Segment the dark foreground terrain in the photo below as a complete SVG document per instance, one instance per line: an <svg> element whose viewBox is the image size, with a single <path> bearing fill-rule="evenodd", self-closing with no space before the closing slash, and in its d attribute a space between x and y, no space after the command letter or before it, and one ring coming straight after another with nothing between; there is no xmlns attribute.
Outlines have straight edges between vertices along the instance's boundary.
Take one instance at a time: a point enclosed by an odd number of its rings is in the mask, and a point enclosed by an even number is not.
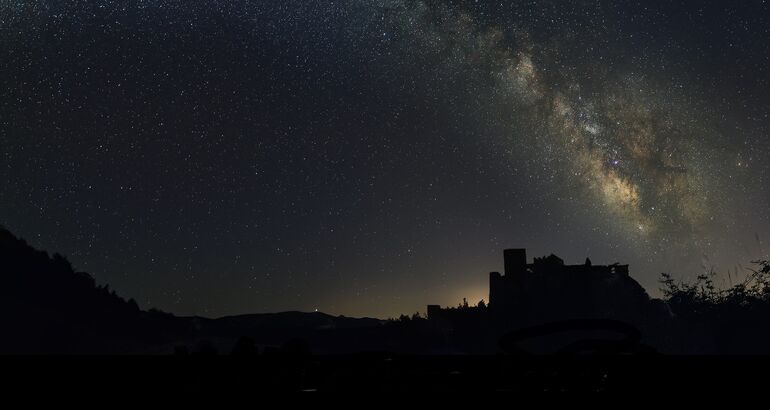
<svg viewBox="0 0 770 410"><path fill-rule="evenodd" d="M699 276L699 282L691 284L676 282L669 276L663 276L665 300L650 300L638 285L628 294L626 287L601 287L601 281L580 282L588 287L583 298L565 298L553 289L571 289L582 275L566 275L565 282L533 287L508 310L493 305L433 310L428 319L417 315L393 320L333 316L322 313L290 312L233 316L220 318L180 317L154 309L143 310L132 300L125 300L105 285L98 285L88 273L76 271L64 256L40 251L0 226L0 331L0 354L135 355L237 355L241 356L386 354L403 355L470 355L474 356L548 354L574 355L711 354L770 355L770 263L764 260L749 281L725 290L716 290L709 276ZM551 269L565 269L553 256L531 266L543 270L532 275L559 279L560 275L548 276ZM616 283L636 284L626 275L608 275ZM588 264L568 269L595 269Z"/></svg>
<svg viewBox="0 0 770 410"><path fill-rule="evenodd" d="M0 360L7 378L4 388L19 393L38 390L43 385L50 394L70 395L82 388L110 395L131 392L170 394L186 397L202 397L213 392L233 396L259 394L264 395L297 392L351 392L377 394L395 392L439 393L480 392L519 393L595 393L647 395L653 393L662 398L672 394L692 394L708 392L715 396L743 391L759 392L770 380L765 371L770 363L769 357L673 357L669 356L560 358L554 357L517 358L501 356L406 356L373 354L362 355L299 357L168 356L164 357L5 357Z"/></svg>
<svg viewBox="0 0 770 410"><path fill-rule="evenodd" d="M507 328L482 308L444 311L443 321L403 316L396 320L336 317L320 313L287 312L218 318L181 317L155 310L145 311L96 282L86 273L75 271L64 257L36 250L6 230L0 228L0 260L4 285L0 290L0 364L3 370L3 391L31 394L44 390L51 394L68 395L83 391L125 395L130 392L196 395L225 391L234 394L341 391L362 392L444 392L483 391L518 393L576 392L656 394L735 391L758 392L770 381L766 370L770 365L768 276L770 267L763 263L754 284L725 291L701 291L695 286L668 281L667 315L646 324L603 318L567 319Z"/></svg>
<svg viewBox="0 0 770 410"><path fill-rule="evenodd" d="M35 396L42 390L52 397L75 396L85 391L124 397L131 392L171 394L196 397L218 391L232 394L341 391L346 392L483 392L524 393L577 392L664 395L703 392L760 392L770 380L766 371L770 366L770 355L747 355L753 352L769 352L765 286L704 294L692 286L668 282L671 293L665 302L673 311L658 328L609 319L572 319L514 328L500 328L482 308L445 311L445 321L403 316L397 320L359 319L315 313L291 312L218 318L179 317L156 310L145 311L96 282L86 273L75 271L64 257L36 250L6 230L0 229L0 257L4 286L0 288L0 364L3 370L3 391ZM743 355L701 355L702 351L739 353ZM670 355L667 346L690 355Z"/></svg>

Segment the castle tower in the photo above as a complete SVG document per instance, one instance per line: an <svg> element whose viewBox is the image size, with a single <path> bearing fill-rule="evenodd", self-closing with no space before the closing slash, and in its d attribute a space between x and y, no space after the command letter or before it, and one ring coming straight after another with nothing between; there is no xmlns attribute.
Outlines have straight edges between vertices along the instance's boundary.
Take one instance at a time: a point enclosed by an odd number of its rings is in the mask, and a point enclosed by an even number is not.
<svg viewBox="0 0 770 410"><path fill-rule="evenodd" d="M526 270L527 265L526 254L526 249L504 249L504 268L505 276L512 276L524 273Z"/></svg>

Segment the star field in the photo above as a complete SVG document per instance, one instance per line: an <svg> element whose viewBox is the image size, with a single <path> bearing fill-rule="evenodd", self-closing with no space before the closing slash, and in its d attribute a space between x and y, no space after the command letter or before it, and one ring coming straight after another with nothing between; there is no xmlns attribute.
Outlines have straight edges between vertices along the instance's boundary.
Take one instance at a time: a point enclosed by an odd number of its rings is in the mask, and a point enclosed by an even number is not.
<svg viewBox="0 0 770 410"><path fill-rule="evenodd" d="M0 1L0 222L35 246L67 255L73 264L145 307L210 316L254 312L315 309L334 314L384 317L424 310L424 304L487 300L487 272L501 269L503 247L527 247L530 257L556 253L568 262L629 263L631 274L655 296L660 272L689 277L711 268L736 278L768 251L770 84L770 12L764 0L736 4L700 2L509 1L372 0L308 1L106 1Z"/></svg>

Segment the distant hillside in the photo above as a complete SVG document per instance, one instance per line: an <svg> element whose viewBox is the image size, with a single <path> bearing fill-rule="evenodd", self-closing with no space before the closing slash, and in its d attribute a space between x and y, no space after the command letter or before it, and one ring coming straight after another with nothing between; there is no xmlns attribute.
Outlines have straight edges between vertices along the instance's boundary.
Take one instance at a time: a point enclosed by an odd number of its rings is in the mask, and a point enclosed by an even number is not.
<svg viewBox="0 0 770 410"><path fill-rule="evenodd" d="M310 312L289 311L289 312L257 314L250 314L224 317L217 319L212 319L196 318L200 320L206 320L222 328L243 329L265 327L298 328L319 330L332 329L350 329L376 326L381 325L384 321L379 319L367 318L353 318L342 316L334 316L320 312Z"/></svg>
<svg viewBox="0 0 770 410"><path fill-rule="evenodd" d="M378 319L337 317L318 312L309 313L297 312L240 315L214 319L195 317L179 317L156 310L142 311L133 299L125 300L107 286L99 286L88 273L75 271L69 261L58 253L51 256L46 252L35 249L3 227L0 227L0 326L3 336L0 340L0 353L58 353L73 354L112 353L172 353L176 344L187 345L201 340L214 339L231 346L242 336L253 337L258 343L280 345L291 338L312 338L317 332L378 327L384 322Z"/></svg>
<svg viewBox="0 0 770 410"><path fill-rule="evenodd" d="M201 350L202 346L214 347L219 353L229 353L238 342L245 338L251 343L262 348L271 347L279 350L286 346L299 341L315 353L331 353L354 352L367 348L371 343L362 343L361 336L383 329L386 321L369 318L353 318L341 316L334 316L319 312L307 312L291 311L275 313L249 314L223 317L215 319L199 317L184 317L178 318L195 330L192 338L176 340L177 346L166 347L165 351L178 346L185 346L186 351L193 352Z"/></svg>
<svg viewBox="0 0 770 410"><path fill-rule="evenodd" d="M178 321L171 315L156 311L146 312L140 310L133 299L127 300L120 297L107 286L99 286L88 273L75 271L69 261L58 253L51 256L46 252L35 249L0 226L0 279L4 283L0 287L0 325L4 335L0 340L0 353L113 353L130 352L186 332L186 324Z"/></svg>

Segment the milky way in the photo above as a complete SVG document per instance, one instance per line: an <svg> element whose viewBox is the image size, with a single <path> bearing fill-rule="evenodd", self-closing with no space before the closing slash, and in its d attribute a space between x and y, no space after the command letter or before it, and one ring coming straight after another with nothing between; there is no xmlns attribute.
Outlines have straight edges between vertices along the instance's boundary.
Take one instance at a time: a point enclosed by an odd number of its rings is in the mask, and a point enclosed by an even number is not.
<svg viewBox="0 0 770 410"><path fill-rule="evenodd" d="M441 4L405 2L392 7L402 13L400 17L408 32L419 25L420 47L438 47L451 56L439 63L481 68L494 82L491 86L493 93L510 107L510 122L519 131L506 142L514 147L526 144L534 147L536 165L559 168L564 187L574 192L585 190L589 199L575 200L577 207L589 206L624 237L627 246L642 243L646 252L713 251L714 245L725 246L724 233L734 223L729 216L737 196L758 194L762 186L751 183L749 168L759 159L749 148L724 143L731 138L747 138L746 133L736 132L727 135L719 129L718 109L688 93L683 84L671 79L662 80L639 69L613 70L612 63L586 54L573 68L553 63L563 58L562 41L572 46L567 37L580 35L568 24L541 45L526 31L526 21L511 21L504 30L494 24L483 25L467 11L453 11ZM581 27L589 49L600 45L592 42L601 35L587 35L594 27ZM513 155L511 161L532 161L532 158ZM736 190L734 180L744 181Z"/></svg>
<svg viewBox="0 0 770 410"><path fill-rule="evenodd" d="M556 74L557 79L547 77L546 72L555 70L538 66L532 59L537 53L542 60L559 53L558 45L544 50L530 41L511 46L498 28L484 29L476 26L469 14L445 12L445 24L433 26L435 36L453 44L462 44L454 52L462 53L461 63L482 64L495 81L494 90L514 105L511 120L534 136L543 161L565 167L567 177L591 192L597 202L630 227L629 234L654 235L698 234L712 217L721 215L718 202L728 200L722 195L728 187L708 165L734 167L737 174L751 165L752 155L744 152L742 162L738 151L714 147L723 136L714 128L717 124L708 117L712 112L696 108L686 95L675 88L663 89L666 85L647 81L644 74L630 73L621 78L612 78L590 68L582 74L601 86L592 88L582 87L581 82ZM408 17L409 22L428 19L428 13L437 13L423 5L412 6L420 11ZM511 144L522 144L512 136Z"/></svg>
<svg viewBox="0 0 770 410"><path fill-rule="evenodd" d="M381 317L424 309L427 303L449 304L486 297L486 272L500 269L503 247L527 247L530 257L555 252L568 262L631 263L631 273L654 295L660 271L686 277L713 267L736 278L768 251L764 242L770 233L768 177L770 45L757 39L770 37L768 7L762 0L732 4L642 5L624 2L380 0L306 1L107 1L0 1L0 222L38 246L68 255L74 264L146 307L155 306L178 313L211 315L296 309Z"/></svg>

